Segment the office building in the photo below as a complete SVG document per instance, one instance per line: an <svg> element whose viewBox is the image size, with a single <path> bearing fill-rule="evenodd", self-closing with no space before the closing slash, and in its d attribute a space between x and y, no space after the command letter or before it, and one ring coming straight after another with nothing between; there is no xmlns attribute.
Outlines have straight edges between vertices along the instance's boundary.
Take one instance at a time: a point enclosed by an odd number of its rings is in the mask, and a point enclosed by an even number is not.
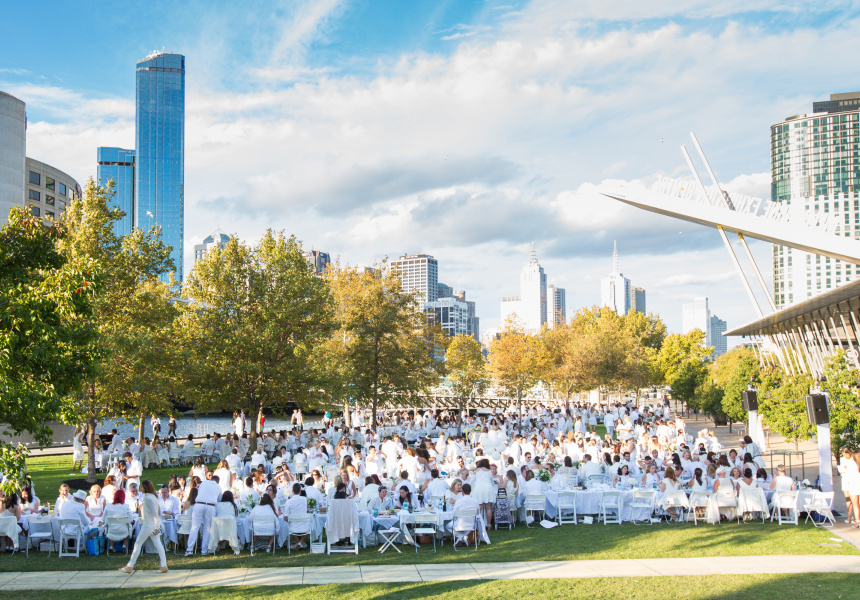
<svg viewBox="0 0 860 600"><path fill-rule="evenodd" d="M434 257L424 254L407 254L391 262L392 269L399 272L403 288L406 292L417 292L420 296L420 303L435 302L438 298L438 262Z"/></svg>
<svg viewBox="0 0 860 600"><path fill-rule="evenodd" d="M112 205L121 209L126 215L114 225L115 233L119 236L131 234L134 226L134 184L135 154L134 150L111 147L98 147L97 152L97 184L107 187L110 181L114 182Z"/></svg>
<svg viewBox="0 0 860 600"><path fill-rule="evenodd" d="M194 246L194 257L195 263L203 258L207 252L216 247L220 248L221 250L225 249L230 237L219 230L217 230L205 238L202 243Z"/></svg>
<svg viewBox="0 0 860 600"><path fill-rule="evenodd" d="M791 210L830 214L838 219L837 235L856 239L860 238L860 122L860 92L831 95L829 100L813 102L812 113L795 115L771 126L772 201L790 203ZM807 299L856 279L859 266L779 245L773 245L773 298L778 310Z"/></svg>
<svg viewBox="0 0 860 600"><path fill-rule="evenodd" d="M709 345L714 347L712 358L716 358L723 355L727 352L727 340L722 334L727 330L726 323L727 322L712 314L710 321L710 332L711 336Z"/></svg>
<svg viewBox="0 0 860 600"><path fill-rule="evenodd" d="M601 305L609 307L621 316L626 315L631 306L630 298L631 300L630 280L622 275L619 269L619 263L616 243L614 243L613 256L613 270L607 278L601 280Z"/></svg>
<svg viewBox="0 0 860 600"><path fill-rule="evenodd" d="M28 179L26 188L27 192L26 204L34 215L43 217L47 221L57 221L72 201L81 197L82 190L76 180L67 174L52 166L28 157L26 161L26 167Z"/></svg>
<svg viewBox="0 0 860 600"><path fill-rule="evenodd" d="M0 227L7 222L10 209L15 206L20 207L24 205L26 167L25 163L26 151L26 130L27 124L25 103L17 98L6 93L0 91Z"/></svg>
<svg viewBox="0 0 860 600"><path fill-rule="evenodd" d="M428 320L440 326L445 333L450 336L463 335L472 335L470 328L470 313L468 304L456 297L452 296L424 303L424 310L428 316Z"/></svg>
<svg viewBox="0 0 860 600"><path fill-rule="evenodd" d="M185 99L185 59L183 55L161 52L154 52L136 64L136 102L135 141L136 161L134 177L134 226L146 231L158 223L162 229L163 241L173 248L171 255L176 268L176 278L180 283L183 278L184 232L184 161Z"/></svg>
<svg viewBox="0 0 860 600"><path fill-rule="evenodd" d="M323 273L329 264L331 264L331 259L328 253L315 250L310 250L302 253L305 258L316 273Z"/></svg>
<svg viewBox="0 0 860 600"><path fill-rule="evenodd" d="M640 287L631 286L630 291L630 308L634 309L634 310L643 314L647 314L646 307L646 294L644 289Z"/></svg>
<svg viewBox="0 0 860 600"><path fill-rule="evenodd" d="M437 285L437 297L438 299L450 297L454 296L454 291L452 287L440 282Z"/></svg>
<svg viewBox="0 0 860 600"><path fill-rule="evenodd" d="M705 340L706 344L710 340L711 322L711 315L706 297L697 297L690 303L686 303L682 305L682 326L684 334L688 333L694 329L699 329L705 333Z"/></svg>
<svg viewBox="0 0 860 600"><path fill-rule="evenodd" d="M547 286L547 303L548 327L551 328L562 325L566 323L566 294L565 289L552 285Z"/></svg>
<svg viewBox="0 0 860 600"><path fill-rule="evenodd" d="M536 251L532 245L530 262L523 267L520 276L520 296L503 298L501 305L501 321L503 326L511 319L515 320L528 333L537 333L547 321L547 277L542 266L538 262Z"/></svg>
<svg viewBox="0 0 860 600"><path fill-rule="evenodd" d="M468 320L466 333L473 336L476 340L480 342L479 327L479 319L476 314L475 302L466 300L466 292L463 290L455 290L452 295L461 302L465 303L467 307L467 318Z"/></svg>

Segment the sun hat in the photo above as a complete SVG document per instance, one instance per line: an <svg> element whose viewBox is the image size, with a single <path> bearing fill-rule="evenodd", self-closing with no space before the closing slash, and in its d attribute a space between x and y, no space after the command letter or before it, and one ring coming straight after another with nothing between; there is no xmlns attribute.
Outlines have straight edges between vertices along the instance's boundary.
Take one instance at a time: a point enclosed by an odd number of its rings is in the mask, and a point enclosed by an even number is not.
<svg viewBox="0 0 860 600"><path fill-rule="evenodd" d="M88 495L86 491L82 490L78 490L74 493L73 497L79 500L85 501Z"/></svg>

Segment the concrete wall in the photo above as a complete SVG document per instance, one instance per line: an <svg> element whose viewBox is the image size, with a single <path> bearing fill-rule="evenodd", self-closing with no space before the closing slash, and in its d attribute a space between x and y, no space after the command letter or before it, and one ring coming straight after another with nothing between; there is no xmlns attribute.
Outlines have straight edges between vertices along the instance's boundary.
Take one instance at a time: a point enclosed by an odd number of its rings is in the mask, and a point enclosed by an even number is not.
<svg viewBox="0 0 860 600"><path fill-rule="evenodd" d="M7 222L9 210L14 206L23 206L25 185L26 127L25 103L10 95L0 91L0 227Z"/></svg>

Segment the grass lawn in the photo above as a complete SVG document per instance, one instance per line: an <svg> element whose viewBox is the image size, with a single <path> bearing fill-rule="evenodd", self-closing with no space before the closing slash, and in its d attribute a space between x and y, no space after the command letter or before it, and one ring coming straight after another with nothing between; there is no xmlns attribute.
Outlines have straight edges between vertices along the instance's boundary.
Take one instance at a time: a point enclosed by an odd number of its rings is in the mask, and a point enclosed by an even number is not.
<svg viewBox="0 0 860 600"><path fill-rule="evenodd" d="M95 591L102 600L142 600L151 598L193 600L212 600L223 598L234 600L248 600L265 597L270 600L315 600L326 597L347 597L353 599L384 599L400 600L434 598L445 600L461 600L466 596L471 600L526 598L633 598L639 600L664 600L669 597L697 600L748 600L752 598L813 598L820 600L858 598L858 576L851 574L803 574L799 575L749 575L727 576L618 578L526 580L491 580L382 584L333 584L321 586L295 586L275 587L253 586L202 588L185 588L66 590L59 592L64 600L91 600ZM11 593L17 600L42 600L46 591L18 591Z"/></svg>

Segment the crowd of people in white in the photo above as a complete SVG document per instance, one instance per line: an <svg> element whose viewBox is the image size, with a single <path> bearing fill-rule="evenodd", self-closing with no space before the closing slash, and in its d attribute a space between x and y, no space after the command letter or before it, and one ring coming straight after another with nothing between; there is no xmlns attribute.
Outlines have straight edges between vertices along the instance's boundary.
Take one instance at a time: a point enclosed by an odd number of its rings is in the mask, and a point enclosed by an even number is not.
<svg viewBox="0 0 860 600"><path fill-rule="evenodd" d="M198 447L191 436L181 443L171 436L166 441L123 439L115 433L104 453L123 458L111 461L102 484L72 493L64 484L52 510L56 517L78 520L83 538L102 535L110 518L128 519L131 526L123 539L110 538L109 543L127 546L136 539L126 571L132 570L145 541L150 540L167 570L162 540L177 545L182 534L187 535L186 554L194 554L199 539L201 555L216 551L223 537L236 553L249 539L248 532L233 532L210 543L213 521L222 518L246 519L274 516L274 527L264 539L268 552L287 544L292 551L306 548L315 523L304 516L317 513L335 500L353 499L358 511L371 515L371 531L389 526L398 512L427 509L444 513L475 509L484 528L533 520L523 509L526 498L545 496L551 491L653 490L655 501L650 515L672 520L685 519L683 496L697 493L711 497L712 522L768 511L770 507L743 504L746 491L760 489L771 495L800 487L781 467L773 477L768 473L760 449L748 435L731 448L725 448L710 429L689 432L684 421L663 404L533 403L521 416L513 406L505 411L460 414L447 410L380 410L374 429L367 410L354 410L348 428L327 414L319 427L304 429L301 419L292 430L263 432L253 453L244 420L236 419L234 433L208 435ZM44 512L31 486L4 498L0 518L13 516L25 535L29 516ZM846 453L841 465L845 491L854 515L860 515L856 501L860 492L860 454ZM194 461L187 472L171 474L157 492L151 482L141 480L145 466L175 466L182 460ZM182 515L190 516L189 528L175 526ZM603 425L605 433L599 436L597 424Z"/></svg>

